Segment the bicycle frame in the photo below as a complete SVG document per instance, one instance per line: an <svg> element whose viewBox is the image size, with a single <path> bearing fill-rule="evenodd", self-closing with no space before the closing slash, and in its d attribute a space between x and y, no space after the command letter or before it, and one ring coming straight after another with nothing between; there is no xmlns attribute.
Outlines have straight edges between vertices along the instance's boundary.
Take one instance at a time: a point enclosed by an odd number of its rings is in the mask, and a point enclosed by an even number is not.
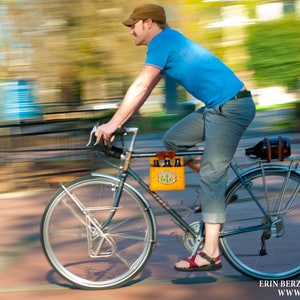
<svg viewBox="0 0 300 300"><path fill-rule="evenodd" d="M148 158L160 156L158 152L133 151L138 128L126 129L116 134L123 135L131 133L125 147L117 148L108 141L100 140L99 146L93 148L95 155L118 171L114 176L95 172L70 182L57 191L50 200L43 215L41 225L41 242L47 258L57 272L71 282L83 288L96 289L118 287L126 283L141 271L148 261L155 247L157 231L154 211L145 196L147 192L172 219L183 232L182 242L190 255L195 255L205 242L205 225L203 221L192 214L194 204L188 198L186 206L188 213L183 215L181 208L173 207L160 197L160 193L152 190L150 184L131 168L132 159ZM234 268L244 274L257 279L272 280L279 280L291 278L300 274L299 253L300 241L296 238L299 227L300 205L300 171L298 167L299 158L292 157L281 163L270 164L265 161L252 159L250 164L240 164L234 160L229 165L230 177L234 177L227 187L224 197L227 221L222 225L219 242L220 251ZM178 151L175 155L180 157L182 167L182 157L203 155L203 149L194 151ZM282 253L290 252L282 261ZM118 158L112 162L108 157ZM93 136L91 131L89 146Z"/></svg>
<svg viewBox="0 0 300 300"><path fill-rule="evenodd" d="M136 158L147 158L156 156L156 152L134 152L134 146L138 128L130 128L125 131L133 134L130 145L125 153L121 158L122 164L119 169L120 169L119 179L121 188L125 183L129 174L142 188L156 200L158 204L167 211L167 213L171 215L178 227L192 235L196 239L196 243L200 244L204 235L204 225L200 229L198 233L182 218L178 212L174 209L154 191L150 190L149 185L142 180L139 175L130 168L131 159ZM253 231L262 230L269 228L274 228L280 220L272 220L272 214L265 210L253 193L249 184L247 181L247 175L254 170L258 170L262 173L264 179L264 167L267 163L264 161L257 161L258 167L242 172L240 172L238 167L231 162L229 166L233 171L236 176L228 186L233 182L238 180L241 181L251 198L256 204L268 222L265 224L241 228L233 230L220 232L220 238L226 237L231 235L240 234ZM177 156L195 155L200 156L205 152L202 150L195 150L191 151L187 150L188 151L180 151L176 152ZM277 202L276 207L276 211L274 214L278 213L282 203L282 195L283 195L288 182L289 176L285 180L285 185ZM290 175L292 171L297 169L297 166L293 166L294 160L291 160L290 166L279 166L284 171L289 170ZM116 194L114 206L117 207L121 196L122 189L118 189L118 193ZM300 187L294 191L294 196L291 198L286 206L285 210L288 210L292 203ZM265 195L267 195L266 188L268 187L264 181ZM193 254L198 250L198 247L194 247ZM274 169L278 170L279 165L274 165ZM268 168L272 168L272 165L268 164ZM97 176L97 173L91 174Z"/></svg>

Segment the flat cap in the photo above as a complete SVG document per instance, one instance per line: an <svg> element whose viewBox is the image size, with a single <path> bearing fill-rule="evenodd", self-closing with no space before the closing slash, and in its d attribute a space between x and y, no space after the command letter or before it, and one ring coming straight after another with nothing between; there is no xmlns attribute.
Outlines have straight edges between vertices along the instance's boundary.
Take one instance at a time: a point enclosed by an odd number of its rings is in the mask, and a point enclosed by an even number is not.
<svg viewBox="0 0 300 300"><path fill-rule="evenodd" d="M155 4L145 4L135 8L129 17L129 18L124 21L123 22L124 25L130 27L140 20L145 20L150 19L158 23L160 23L164 24L166 21L166 16L165 11L163 7Z"/></svg>

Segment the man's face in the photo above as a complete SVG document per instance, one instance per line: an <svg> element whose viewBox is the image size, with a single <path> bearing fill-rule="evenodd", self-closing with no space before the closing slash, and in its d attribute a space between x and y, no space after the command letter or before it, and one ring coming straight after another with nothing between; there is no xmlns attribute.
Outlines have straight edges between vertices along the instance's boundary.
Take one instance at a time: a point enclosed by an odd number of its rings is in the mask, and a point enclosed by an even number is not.
<svg viewBox="0 0 300 300"><path fill-rule="evenodd" d="M131 26L130 33L130 34L134 36L135 40L135 43L137 46L142 45L147 45L148 43L147 36L148 38L148 33L149 33L147 25L147 21L140 20L138 22Z"/></svg>

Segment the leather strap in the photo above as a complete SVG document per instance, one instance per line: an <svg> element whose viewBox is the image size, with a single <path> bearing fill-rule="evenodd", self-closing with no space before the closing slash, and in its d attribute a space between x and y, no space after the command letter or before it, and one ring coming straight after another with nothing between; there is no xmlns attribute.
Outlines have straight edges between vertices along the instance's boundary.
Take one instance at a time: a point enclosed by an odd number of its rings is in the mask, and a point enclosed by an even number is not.
<svg viewBox="0 0 300 300"><path fill-rule="evenodd" d="M279 136L278 139L278 159L281 161L285 160L284 159L284 149L283 140L281 136Z"/></svg>
<svg viewBox="0 0 300 300"><path fill-rule="evenodd" d="M213 258L209 256L204 252L199 252L199 255L203 258L207 260L209 262L211 263L209 264L213 264L213 265L220 260L220 255L215 258Z"/></svg>
<svg viewBox="0 0 300 300"><path fill-rule="evenodd" d="M266 155L267 153L266 157L268 163L269 162L271 161L271 147L270 142L268 138L264 138L264 141L266 145Z"/></svg>

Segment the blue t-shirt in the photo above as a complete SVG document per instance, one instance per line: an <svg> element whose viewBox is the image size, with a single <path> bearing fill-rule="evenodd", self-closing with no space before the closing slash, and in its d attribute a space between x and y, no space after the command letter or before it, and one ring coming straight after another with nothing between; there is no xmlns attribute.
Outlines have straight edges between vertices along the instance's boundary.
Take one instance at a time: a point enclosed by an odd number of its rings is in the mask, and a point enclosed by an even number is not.
<svg viewBox="0 0 300 300"><path fill-rule="evenodd" d="M212 108L225 103L239 92L244 85L231 70L215 56L198 44L187 38L177 31L169 28L166 28L152 39L148 46L148 50L145 64L155 66L161 69L163 73L168 75L185 88L191 95L205 103L206 106Z"/></svg>

